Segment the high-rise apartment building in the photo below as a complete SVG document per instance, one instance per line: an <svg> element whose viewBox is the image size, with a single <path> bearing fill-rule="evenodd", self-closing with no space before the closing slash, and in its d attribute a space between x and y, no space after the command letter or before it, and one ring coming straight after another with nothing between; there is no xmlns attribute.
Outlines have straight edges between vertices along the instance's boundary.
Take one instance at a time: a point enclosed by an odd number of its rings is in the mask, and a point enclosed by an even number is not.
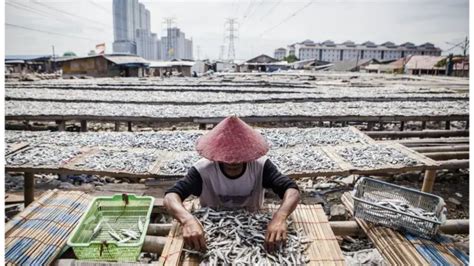
<svg viewBox="0 0 474 266"><path fill-rule="evenodd" d="M151 25L150 13L143 4L138 2L138 0L113 0L113 12L114 38L113 49L114 53L119 53L136 54L148 60L159 60L158 41L156 34L151 32Z"/></svg>
<svg viewBox="0 0 474 266"><path fill-rule="evenodd" d="M189 60L193 59L192 46L192 40L186 39L185 37L185 33L180 30L178 27L167 28L167 35L161 38L161 52L162 52L161 56L162 60L185 59Z"/></svg>

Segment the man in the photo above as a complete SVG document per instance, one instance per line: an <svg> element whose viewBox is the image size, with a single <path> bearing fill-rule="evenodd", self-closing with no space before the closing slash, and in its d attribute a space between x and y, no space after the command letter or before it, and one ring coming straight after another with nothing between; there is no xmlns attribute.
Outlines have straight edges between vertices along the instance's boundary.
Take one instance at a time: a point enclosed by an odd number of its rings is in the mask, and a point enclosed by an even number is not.
<svg viewBox="0 0 474 266"><path fill-rule="evenodd" d="M287 240L287 229L286 220L296 207L300 199L300 195L297 185L288 177L281 174L273 163L264 156L269 148L263 136L234 115L223 120L212 130L198 140L196 148L200 155L204 157L192 166L185 177L179 181L165 193L164 204L172 216L180 222L183 228L183 234L184 242L193 249L204 251L206 247L203 228L199 221L186 210L183 205L183 200L192 194L199 197L201 206L220 209L233 209L244 208L250 211L256 211L263 207L264 195L264 188L271 188L283 201L280 207L274 214L272 219L267 228L265 239L265 247L270 253Z"/></svg>

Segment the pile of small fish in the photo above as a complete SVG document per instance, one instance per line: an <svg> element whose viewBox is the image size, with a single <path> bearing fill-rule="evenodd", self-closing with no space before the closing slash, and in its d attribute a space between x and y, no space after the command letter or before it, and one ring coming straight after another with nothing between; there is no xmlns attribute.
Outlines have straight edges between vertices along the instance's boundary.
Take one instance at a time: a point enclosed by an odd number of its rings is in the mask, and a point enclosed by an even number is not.
<svg viewBox="0 0 474 266"><path fill-rule="evenodd" d="M251 213L244 210L234 211L218 211L208 208L202 208L193 213L200 221L204 228L207 246L207 251L202 253L191 250L185 249L187 254L197 254L201 256L202 260L201 264L209 265L302 265L309 262L308 257L304 254L310 240L303 236L302 231L295 228L291 221L288 222L288 239L286 245L280 247L273 253L267 253L264 247L265 233L268 224L272 218L272 213Z"/></svg>
<svg viewBox="0 0 474 266"><path fill-rule="evenodd" d="M90 242L95 240L106 241L116 241L119 243L126 243L131 241L140 239L141 236L145 230L145 222L144 217L138 217L138 221L137 224L133 224L126 229L125 228L114 230L110 224L110 221L100 220L97 224L92 231L91 235L87 241ZM103 230L104 228L104 224L107 225L107 231ZM119 227L123 226L122 223Z"/></svg>
<svg viewBox="0 0 474 266"><path fill-rule="evenodd" d="M335 170L339 169L338 165L330 158L323 152L313 149L309 147L297 147L299 148L283 149L271 150L267 155L270 160L277 166L282 173L287 174L298 173L311 172L322 169L327 170Z"/></svg>
<svg viewBox="0 0 474 266"><path fill-rule="evenodd" d="M346 127L342 128L310 128L306 129L298 128L265 129L261 130L262 135L268 140L272 148L287 148L299 145L317 146L324 145L352 144L355 143L367 144L366 138Z"/></svg>
<svg viewBox="0 0 474 266"><path fill-rule="evenodd" d="M203 158L196 152L183 152L178 155L178 156L171 160L166 161L162 164L160 165L159 172L162 175L182 175L186 174L190 167L200 159Z"/></svg>
<svg viewBox="0 0 474 266"><path fill-rule="evenodd" d="M243 117L254 116L258 117L293 116L376 116L384 115L389 116L424 116L457 115L468 114L469 101L463 100L451 101L421 101L417 102L403 101L394 101L372 102L364 101L342 102L300 102L266 103L210 104L182 105L160 104L110 103L78 102L70 103L66 102L36 101L5 101L5 116L22 115L66 115L77 116L81 115L131 117L174 118L195 118L224 117L233 114Z"/></svg>
<svg viewBox="0 0 474 266"><path fill-rule="evenodd" d="M439 220L434 212L429 212L421 208L414 207L412 206L406 201L399 199L385 199L378 202L379 205L394 209L407 214L411 214L420 217L422 217L430 219Z"/></svg>
<svg viewBox="0 0 474 266"><path fill-rule="evenodd" d="M133 173L144 173L148 172L151 166L157 161L158 157L155 150L124 150L100 149L99 152L85 158L83 161L75 163L75 167L97 170L104 170L111 169Z"/></svg>
<svg viewBox="0 0 474 266"><path fill-rule="evenodd" d="M74 146L63 147L61 146L49 146L45 145L43 146L37 146L21 150L6 157L6 165L15 166L27 165L30 166L58 166L66 163L81 153L80 151L80 147Z"/></svg>
<svg viewBox="0 0 474 266"><path fill-rule="evenodd" d="M134 148L154 149L172 151L191 151L195 149L195 141L204 133L197 131L170 131L148 132L86 132L82 133L72 132L58 132L36 131L8 131L5 132L5 139L6 143L27 142L31 145L52 144L62 146L68 146L72 145L84 147L112 147L123 148L127 147Z"/></svg>
<svg viewBox="0 0 474 266"><path fill-rule="evenodd" d="M357 167L363 167L374 168L389 164L390 165L394 165L413 166L421 163L393 148L382 145L374 145L376 144L359 147L344 147L337 150L338 154L344 159L349 162L353 165Z"/></svg>
<svg viewBox="0 0 474 266"><path fill-rule="evenodd" d="M198 138L203 135L206 131L188 131L170 131L148 132L87 132L83 133L71 132L22 131L6 131L5 136L6 143L23 142L27 142L31 145L46 144L53 144L63 146L75 145L85 147L92 147L96 146L105 147L118 147L122 148L126 147L163 150L170 151L191 151L195 150L195 144ZM354 132L348 128L322 128L318 127L309 129L299 128L277 128L259 129L270 144L272 149L283 148L287 148L302 145L315 146L359 143L363 144L367 144L367 139L359 134Z"/></svg>

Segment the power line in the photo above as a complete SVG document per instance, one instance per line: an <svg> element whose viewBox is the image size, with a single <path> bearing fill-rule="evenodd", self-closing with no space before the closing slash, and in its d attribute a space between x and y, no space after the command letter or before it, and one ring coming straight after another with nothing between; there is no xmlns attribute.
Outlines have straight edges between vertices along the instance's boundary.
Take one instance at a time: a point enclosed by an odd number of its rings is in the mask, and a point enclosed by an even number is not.
<svg viewBox="0 0 474 266"><path fill-rule="evenodd" d="M19 3L11 2L6 2L6 4L18 9L39 15L49 17L56 20L63 22L64 22L64 18L60 18L58 17L54 14L48 13L42 10L37 9L27 6L23 5ZM104 30L105 29L93 26L85 26L95 30L103 32ZM66 19L73 23L77 23L76 22L71 20L71 19L68 18Z"/></svg>
<svg viewBox="0 0 474 266"><path fill-rule="evenodd" d="M96 3L91 0L87 1L101 10L108 14L110 14L110 10L107 9L100 5Z"/></svg>
<svg viewBox="0 0 474 266"><path fill-rule="evenodd" d="M79 16L75 14L70 13L66 11L47 5L38 1L32 1L35 3L43 6L48 8L59 12L59 14L63 15L67 15L76 18L78 18L84 21L89 21L89 23L100 24L101 24L108 27L112 27L112 25L103 23L99 21L93 20L90 19L85 17Z"/></svg>
<svg viewBox="0 0 474 266"><path fill-rule="evenodd" d="M83 37L75 35L67 34L66 34L55 32L38 29L33 28L25 26L8 23L5 23L6 26L11 27L23 29L33 31L49 34L53 35L57 35L59 36L72 38L79 39L83 39L93 41L98 41L100 40Z"/></svg>
<svg viewBox="0 0 474 266"><path fill-rule="evenodd" d="M274 26L264 31L260 34L260 37L269 32L275 29L286 22L290 19L297 15L298 13L302 11L308 7L313 4L313 0L309 0L311 1L309 2L302 7L297 10L287 17L282 20L281 22Z"/></svg>
<svg viewBox="0 0 474 266"><path fill-rule="evenodd" d="M447 51L449 51L457 47L461 48L463 50L463 54L465 57L467 53L469 48L469 40L467 36L466 35L465 40L457 44L452 44L454 43L445 42L448 44L453 45L452 47L446 50Z"/></svg>
<svg viewBox="0 0 474 266"><path fill-rule="evenodd" d="M271 14L281 2L281 0L278 0L274 6L272 6L266 14L260 17L260 21L264 20L262 19L264 18Z"/></svg>

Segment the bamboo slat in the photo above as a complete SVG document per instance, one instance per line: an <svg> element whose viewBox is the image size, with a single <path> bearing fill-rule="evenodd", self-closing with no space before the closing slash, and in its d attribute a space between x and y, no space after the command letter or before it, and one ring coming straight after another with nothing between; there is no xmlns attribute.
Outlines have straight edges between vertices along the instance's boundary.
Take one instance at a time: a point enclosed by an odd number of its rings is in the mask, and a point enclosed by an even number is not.
<svg viewBox="0 0 474 266"><path fill-rule="evenodd" d="M5 156L16 152L28 146L29 144L30 143L22 142L18 142L20 143L15 143L11 144L9 148L5 150Z"/></svg>
<svg viewBox="0 0 474 266"><path fill-rule="evenodd" d="M296 228L301 228L306 236L313 241L309 246L307 250L310 261L309 265L345 265L345 260L335 236L330 227L329 222L321 206L322 205L298 205L298 206L291 216ZM268 208L272 211L276 211L279 206L275 205L269 205Z"/></svg>
<svg viewBox="0 0 474 266"><path fill-rule="evenodd" d="M31 204L23 211L13 218L5 227L5 261L7 265L49 265L63 249L70 234L85 211L91 198L83 192L73 191L62 192L57 190L53 190L45 193L37 200Z"/></svg>
<svg viewBox="0 0 474 266"><path fill-rule="evenodd" d="M182 235L182 228L178 221L174 220L167 240L159 260L159 265L179 265L180 259L181 261L182 250L184 243ZM195 200L193 201L184 203L185 208L189 211L193 210L195 206L195 201L199 200Z"/></svg>
<svg viewBox="0 0 474 266"><path fill-rule="evenodd" d="M392 265L430 265L408 240L398 232L389 228L368 223L360 219L355 218L356 221L361 227L387 262ZM350 193L345 192L341 199L343 203L352 215L353 213L353 201Z"/></svg>

